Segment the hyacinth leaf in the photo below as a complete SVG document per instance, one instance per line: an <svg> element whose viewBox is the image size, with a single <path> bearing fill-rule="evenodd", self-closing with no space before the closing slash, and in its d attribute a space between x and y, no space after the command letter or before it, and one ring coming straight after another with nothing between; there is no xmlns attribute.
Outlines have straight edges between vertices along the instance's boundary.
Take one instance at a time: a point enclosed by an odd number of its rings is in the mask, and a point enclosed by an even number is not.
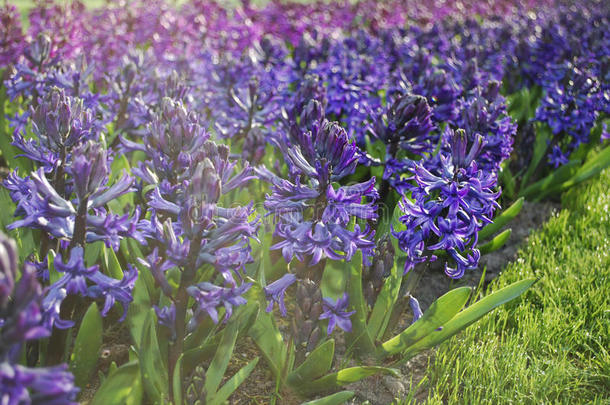
<svg viewBox="0 0 610 405"><path fill-rule="evenodd" d="M345 403L354 397L355 393L352 391L342 391L337 393L326 396L312 401L305 402L301 405L340 405Z"/></svg>
<svg viewBox="0 0 610 405"><path fill-rule="evenodd" d="M121 179L125 174L131 171L130 165L125 155L121 154L114 159L111 166L111 181L114 183ZM127 192L114 199L108 203L108 207L114 212L124 212L125 207L134 207L134 198L135 194L131 192Z"/></svg>
<svg viewBox="0 0 610 405"><path fill-rule="evenodd" d="M490 237L499 231L508 223L513 219L521 212L523 206L524 200L522 196L511 205L511 206L504 210L498 215L494 218L493 223L491 223L482 228L478 233L479 241L482 241Z"/></svg>
<svg viewBox="0 0 610 405"><path fill-rule="evenodd" d="M201 362L210 360L214 356L216 348L220 343L223 334L214 334L204 343L200 346L192 349L184 350L183 355L182 367L185 375L190 374Z"/></svg>
<svg viewBox="0 0 610 405"><path fill-rule="evenodd" d="M92 303L89 307L85 314L81 324L74 344L74 348L71 357L69 368L74 375L76 385L82 388L89 382L95 370L97 363L100 349L102 344L103 328L101 316L96 303Z"/></svg>
<svg viewBox="0 0 610 405"><path fill-rule="evenodd" d="M502 184L502 195L509 200L513 199L516 193L517 181L515 177L510 169L508 165L505 165L506 161L502 164L502 168L499 172L499 183Z"/></svg>
<svg viewBox="0 0 610 405"><path fill-rule="evenodd" d="M98 370L98 374L100 385L104 383L104 381L108 378L115 372L118 370L118 366L116 362L112 361L108 368L108 370L106 374L105 374L100 370Z"/></svg>
<svg viewBox="0 0 610 405"><path fill-rule="evenodd" d="M610 165L610 145L598 153L581 167L577 171L574 176L560 185L559 190L563 191L579 183L588 179L597 174Z"/></svg>
<svg viewBox="0 0 610 405"><path fill-rule="evenodd" d="M88 243L86 247L84 256L85 264L89 267L96 265L100 262L99 258L101 254L104 244L100 241L101 242Z"/></svg>
<svg viewBox="0 0 610 405"><path fill-rule="evenodd" d="M104 405L111 404L140 405L142 402L143 392L139 365L137 361L133 361L122 366L115 371L106 378L97 391L90 405Z"/></svg>
<svg viewBox="0 0 610 405"><path fill-rule="evenodd" d="M257 356L254 360L250 361L247 365L243 367L226 382L216 393L209 403L211 405L217 405L224 404L229 397L249 376L258 363L259 359Z"/></svg>
<svg viewBox="0 0 610 405"><path fill-rule="evenodd" d="M520 122L525 122L534 117L541 93L542 89L538 86L534 86L530 88L525 87L521 90L508 96L507 99L507 109L511 117Z"/></svg>
<svg viewBox="0 0 610 405"><path fill-rule="evenodd" d="M311 381L322 376L329 371L332 365L334 357L335 344L334 339L331 339L326 341L314 349L306 358L300 366L287 375L287 383L296 387Z"/></svg>
<svg viewBox="0 0 610 405"><path fill-rule="evenodd" d="M183 404L183 390L182 384L183 380L182 375L182 363L183 355L180 355L175 365L173 376L173 385L172 383L173 391L173 395L174 403L179 404Z"/></svg>
<svg viewBox="0 0 610 405"><path fill-rule="evenodd" d="M38 249L39 245L40 244L35 242L31 229L23 228L18 228L8 231L8 234L16 241L18 248L18 254L21 262L23 262L30 254ZM0 187L0 207L5 208L0 211L0 226L6 233L6 227L15 220L13 213L15 212L16 207L9 194L5 188Z"/></svg>
<svg viewBox="0 0 610 405"><path fill-rule="evenodd" d="M141 277L147 272L140 271L138 277L135 282L132 295L133 299L132 303L129 305L127 315L127 321L129 326L129 330L137 348L139 349L139 345L142 340L143 331L145 322L148 316L148 310L153 306L145 284L144 277Z"/></svg>
<svg viewBox="0 0 610 405"><path fill-rule="evenodd" d="M13 113L6 94L6 88L1 85L0 94L0 154L4 159L4 161L9 169L13 169L20 168L21 173L30 173L33 169L33 162L25 157L17 157L21 153L20 149L11 144L13 137L6 117Z"/></svg>
<svg viewBox="0 0 610 405"><path fill-rule="evenodd" d="M144 254L141 252L139 243L133 239L129 238L121 240L120 251L126 259L128 263L131 263L139 269L137 280L143 279L149 295L152 300L158 300L160 292L155 283L154 277L152 276L151 272L141 266L137 259L140 258L144 258Z"/></svg>
<svg viewBox="0 0 610 405"><path fill-rule="evenodd" d="M398 203L401 197L393 190L388 195L386 199L383 203L386 206L376 232L377 238L379 238L393 230L400 231L405 228L404 224L400 221L400 217L404 215ZM400 250L396 242L395 250L400 253Z"/></svg>
<svg viewBox="0 0 610 405"><path fill-rule="evenodd" d="M338 389L343 386L376 374L382 373L395 376L399 375L395 369L377 366L357 366L343 369L331 374L325 376L300 387L294 387L297 392L302 395L307 396Z"/></svg>
<svg viewBox="0 0 610 405"><path fill-rule="evenodd" d="M544 157L548 148L548 142L551 138L551 131L549 127L545 125L536 125L536 138L534 144L534 148L532 158L528 167L522 179L521 183L522 187L528 184L530 178L534 173L541 161Z"/></svg>
<svg viewBox="0 0 610 405"><path fill-rule="evenodd" d="M167 403L168 391L168 371L159 347L156 330L157 320L154 309L150 308L145 319L142 332L142 338L138 354L142 370L142 380L146 394L153 403Z"/></svg>
<svg viewBox="0 0 610 405"><path fill-rule="evenodd" d="M342 296L343 292L345 291L345 287L347 280L348 273L346 273L342 262L333 260L327 260L322 277L321 286L322 293L324 297L328 297L335 299Z"/></svg>
<svg viewBox="0 0 610 405"><path fill-rule="evenodd" d="M210 317L205 317L194 332L188 335L185 340L184 347L185 351L198 348L205 344L211 336L214 336L218 328L218 325L214 323Z"/></svg>
<svg viewBox="0 0 610 405"><path fill-rule="evenodd" d="M55 269L54 262L56 256L56 252L52 249L47 253L47 265L49 276L49 283L52 284L56 282L61 278L61 274Z"/></svg>
<svg viewBox="0 0 610 405"><path fill-rule="evenodd" d="M223 337L223 333L216 333L218 327L208 317L199 326L195 332L190 335L185 341L182 365L182 370L185 376L189 374L199 365L204 361L210 360L216 354L216 349L219 345ZM233 322L238 322L238 339L246 333L255 321L257 316L259 307L258 304L249 304L239 309L239 313L234 315ZM199 346L195 346L195 342L200 342Z"/></svg>
<svg viewBox="0 0 610 405"><path fill-rule="evenodd" d="M204 388L206 395L206 402L211 402L223 378L233 353L234 348L239 332L239 320L235 319L231 319L227 324L222 334L222 338L218 346L217 346L215 354L206 372L206 376Z"/></svg>
<svg viewBox="0 0 610 405"><path fill-rule="evenodd" d="M109 276L119 280L123 278L123 272L119 261L113 249L109 248L104 245L102 249L102 261L104 268Z"/></svg>
<svg viewBox="0 0 610 405"><path fill-rule="evenodd" d="M368 328L371 337L372 337L376 340L381 339L384 334L391 316L393 308L399 296L401 284L402 284L402 273L395 262L391 270L390 276L386 278L383 286L378 296L372 311L369 317Z"/></svg>
<svg viewBox="0 0 610 405"><path fill-rule="evenodd" d="M282 336L275 324L271 315L264 311L260 311L257 320L248 332L249 336L253 339L263 355L274 376L283 379L283 373L287 358L287 348L284 344Z"/></svg>
<svg viewBox="0 0 610 405"><path fill-rule="evenodd" d="M478 320L495 308L517 297L527 290L535 283L536 279L530 278L516 282L493 293L485 297L462 311L442 326L442 330L435 331L419 341L407 349L401 362L403 362L407 360L423 350L430 348L442 342Z"/></svg>
<svg viewBox="0 0 610 405"><path fill-rule="evenodd" d="M428 336L441 326L445 324L455 316L463 307L466 303L471 293L471 288L467 287L461 287L452 290L442 296L434 302L424 313L422 317L402 332L396 336L383 343L377 350L378 357L383 358L405 351L411 346Z"/></svg>
<svg viewBox="0 0 610 405"><path fill-rule="evenodd" d="M349 275L347 288L349 297L349 309L356 311L351 317L352 327L352 331L347 335L357 353L374 353L375 347L366 323L368 313L366 303L363 295L362 278L362 252L358 251L353 257L350 262L344 262L344 272Z"/></svg>
<svg viewBox="0 0 610 405"><path fill-rule="evenodd" d="M524 121L527 113L527 103L528 99L527 88L524 88L519 91L509 95L507 98L507 110L511 117L518 121Z"/></svg>
<svg viewBox="0 0 610 405"><path fill-rule="evenodd" d="M489 253L497 250L504 246L508 239L509 239L512 232L511 228L505 230L499 234L490 241L480 246L479 248L481 255Z"/></svg>
<svg viewBox="0 0 610 405"><path fill-rule="evenodd" d="M533 200L538 201L550 193L558 189L562 184L573 176L576 175L581 164L581 161L577 160L573 160L555 170L544 178L529 186L520 193L521 196L529 200Z"/></svg>

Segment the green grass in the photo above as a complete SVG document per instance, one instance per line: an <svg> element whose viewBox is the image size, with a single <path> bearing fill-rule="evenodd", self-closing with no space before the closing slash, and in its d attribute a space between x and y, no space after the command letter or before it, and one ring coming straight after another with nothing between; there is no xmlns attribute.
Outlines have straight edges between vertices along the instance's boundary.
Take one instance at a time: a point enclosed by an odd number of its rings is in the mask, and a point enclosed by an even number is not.
<svg viewBox="0 0 610 405"><path fill-rule="evenodd" d="M540 280L520 298L498 309L459 335L439 347L434 360L427 372L428 392L427 404L449 403L474 404L555 404L610 403L610 170L606 170L600 177L567 192L563 197L563 210L552 217L544 227L533 233L515 262L509 264L502 274L491 286L491 290L496 290L513 282L533 275Z"/></svg>

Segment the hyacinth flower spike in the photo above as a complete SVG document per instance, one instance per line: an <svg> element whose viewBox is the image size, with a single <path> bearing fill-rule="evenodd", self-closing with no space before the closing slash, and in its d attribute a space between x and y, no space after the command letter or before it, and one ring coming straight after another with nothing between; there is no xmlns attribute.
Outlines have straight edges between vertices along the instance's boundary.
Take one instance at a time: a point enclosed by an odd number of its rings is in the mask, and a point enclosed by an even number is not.
<svg viewBox="0 0 610 405"><path fill-rule="evenodd" d="M27 264L23 267L19 281L15 281L18 272L16 243L0 233L0 399L3 404L41 403L50 404L76 404L76 396L79 390L74 384L74 377L68 370L66 364L51 367L39 368L26 367L18 363L24 343L50 336L50 330L45 324L43 314L43 290L38 282L35 268Z"/></svg>

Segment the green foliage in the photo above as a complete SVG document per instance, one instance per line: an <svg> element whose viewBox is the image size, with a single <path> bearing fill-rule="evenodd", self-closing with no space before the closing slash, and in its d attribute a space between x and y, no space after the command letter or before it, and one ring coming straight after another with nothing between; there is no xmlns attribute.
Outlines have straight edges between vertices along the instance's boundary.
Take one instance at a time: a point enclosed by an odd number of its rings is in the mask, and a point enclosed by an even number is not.
<svg viewBox="0 0 610 405"><path fill-rule="evenodd" d="M501 248L506 242L509 238L512 232L510 228L505 230L499 234L490 241L484 244L479 246L479 248L481 255L489 253L497 250Z"/></svg>
<svg viewBox="0 0 610 405"><path fill-rule="evenodd" d="M607 253L610 249L610 171L606 170L599 179L570 190L563 197L564 209L556 215L541 229L531 234L528 243L520 252L516 261L508 265L502 274L491 286L491 291L497 291L525 277L534 277L539 280L521 299L505 305L458 336L441 345L429 370L428 404L489 403L556 403L561 404L604 403L610 390L610 320L608 310L610 306L610 257Z"/></svg>
<svg viewBox="0 0 610 405"><path fill-rule="evenodd" d="M293 366L287 367L288 353L290 351L284 343L282 336L273 319L272 315L266 312L260 312L257 320L249 331L249 336L253 339L266 360L268 366L271 370L272 374L277 378L283 380L284 376L285 369L291 370Z"/></svg>
<svg viewBox="0 0 610 405"><path fill-rule="evenodd" d="M487 239L499 231L509 222L513 219L520 213L523 206L524 198L522 197L515 201L512 205L501 212L494 217L493 222L487 225L478 232L479 240L482 241Z"/></svg>
<svg viewBox="0 0 610 405"><path fill-rule="evenodd" d="M332 366L335 347L335 343L333 339L330 339L318 346L303 362L303 363L290 373L287 375L287 381L290 385L297 386L300 384L306 383L322 376L329 371Z"/></svg>
<svg viewBox="0 0 610 405"><path fill-rule="evenodd" d="M344 262L344 273L349 275L347 293L348 291L350 308L356 312L351 316L352 327L352 331L347 334L348 340L352 342L356 352L361 354L372 353L375 351L374 343L367 327L368 309L363 295L362 278L362 254L359 250L353 257L351 262Z"/></svg>
<svg viewBox="0 0 610 405"><path fill-rule="evenodd" d="M167 403L169 390L168 379L168 369L160 350L156 330L157 320L154 309L152 307L148 312L144 322L143 327L139 352L140 365L142 374L142 382L147 396L151 402L156 404Z"/></svg>
<svg viewBox="0 0 610 405"><path fill-rule="evenodd" d="M212 404L223 404L229 397L249 376L258 363L259 359L257 356L256 358L243 367L224 384L216 393L209 403Z"/></svg>
<svg viewBox="0 0 610 405"><path fill-rule="evenodd" d="M343 369L303 385L297 387L293 387L296 391L305 396L333 390L340 388L345 385L352 383L373 375L381 373L398 376L398 373L393 369L385 367L373 366L360 366L358 367L352 367Z"/></svg>
<svg viewBox="0 0 610 405"><path fill-rule="evenodd" d="M390 274L386 279L379 294L369 317L369 321L367 326L371 337L376 340L381 340L388 325L394 306L398 299L403 278L402 269L399 269L396 262L395 262L391 270Z"/></svg>
<svg viewBox="0 0 610 405"><path fill-rule="evenodd" d="M142 403L143 393L139 363L135 361L123 365L106 378L96 393L89 405L103 405L114 404L139 405Z"/></svg>
<svg viewBox="0 0 610 405"><path fill-rule="evenodd" d="M450 291L435 301L426 311L421 318L398 335L380 345L377 351L379 357L385 357L403 352L408 349L419 341L432 333L438 328L444 325L454 317L466 303L471 292L470 287L462 287Z"/></svg>
<svg viewBox="0 0 610 405"><path fill-rule="evenodd" d="M356 394L352 391L342 391L337 393L326 396L322 398L311 401L306 402L301 405L340 405L345 403L351 399Z"/></svg>
<svg viewBox="0 0 610 405"><path fill-rule="evenodd" d="M229 362L232 355L235 344L239 331L238 329L239 323L234 321L235 322L229 322L224 330L221 341L217 348L213 359L206 373L205 389L208 403L210 400L212 395L215 394L227 368Z"/></svg>
<svg viewBox="0 0 610 405"><path fill-rule="evenodd" d="M92 303L85 314L80 326L74 345L70 361L69 369L74 374L76 385L82 388L89 382L94 373L102 343L103 328L101 316L96 303Z"/></svg>

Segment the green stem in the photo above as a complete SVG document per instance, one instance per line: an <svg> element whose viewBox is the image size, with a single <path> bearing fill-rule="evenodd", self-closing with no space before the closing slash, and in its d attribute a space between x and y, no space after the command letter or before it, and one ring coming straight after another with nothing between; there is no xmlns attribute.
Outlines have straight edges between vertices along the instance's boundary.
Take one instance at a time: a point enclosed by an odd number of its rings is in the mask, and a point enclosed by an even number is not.
<svg viewBox="0 0 610 405"><path fill-rule="evenodd" d="M201 242L201 237L196 237L191 243L189 253L187 260L187 265L183 268L180 282L174 302L176 310L176 316L175 325L176 337L175 341L170 344L168 356L169 374L169 386L170 402L174 403L173 392L174 392L173 379L174 371L179 358L183 351L184 345L184 341L186 334L186 314L188 307L188 303L189 297L187 291L187 287L191 285L196 275L196 263L200 248Z"/></svg>

